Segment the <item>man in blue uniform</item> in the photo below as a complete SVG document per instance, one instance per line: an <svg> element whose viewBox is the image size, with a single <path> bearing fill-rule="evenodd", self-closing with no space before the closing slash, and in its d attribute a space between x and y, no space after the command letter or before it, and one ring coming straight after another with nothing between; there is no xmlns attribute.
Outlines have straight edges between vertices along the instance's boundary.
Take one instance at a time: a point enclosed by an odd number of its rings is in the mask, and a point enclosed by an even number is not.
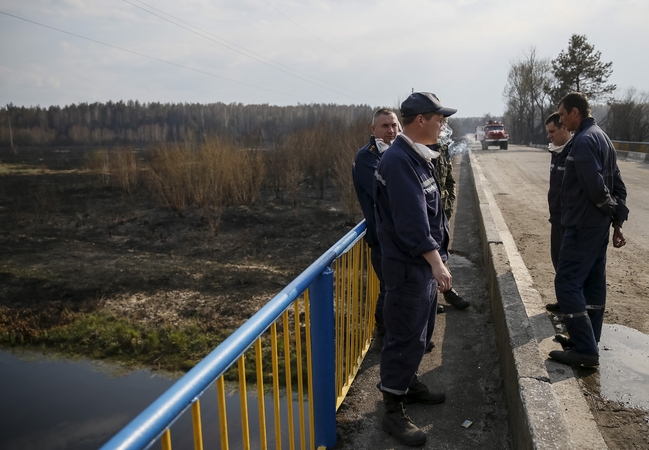
<svg viewBox="0 0 649 450"><path fill-rule="evenodd" d="M551 154L550 175L549 182L548 201L550 216L549 221L551 225L550 247L551 259L553 266L556 271L561 243L563 236L563 228L561 225L561 189L565 167L565 162L569 149L566 144L571 137L571 134L560 121L560 116L558 112L554 112L546 119L545 124L547 136L550 141L548 149ZM561 312L557 302L546 304L546 310L554 312Z"/></svg>
<svg viewBox="0 0 649 450"><path fill-rule="evenodd" d="M379 388L383 394L386 412L382 419L382 428L403 443L409 445L423 445L427 439L425 433L412 423L405 411L404 402L431 404L445 401L445 394L431 392L416 376L417 371L433 332L436 317L437 291L448 291L452 286L451 275L445 267L449 238L448 225L444 212L439 189L434 173L434 159L440 154L426 145L436 144L443 119L455 113L455 109L445 108L433 93L412 93L401 105L404 131L385 153L378 164L374 186L375 213L378 238L383 255L382 268L386 291L384 306L385 341L381 354Z"/></svg>
<svg viewBox="0 0 649 450"><path fill-rule="evenodd" d="M366 221L366 230L365 239L371 250L371 263L379 280L380 288L375 310L376 331L375 348L382 349L385 331L383 320L383 306L385 294L385 287L381 267L382 254L376 231L376 223L374 215L373 185L375 179L374 174L383 153L396 138L399 128L399 123L396 115L391 109L381 108L374 112L371 128L372 134L368 143L358 151L352 166L352 176L357 197Z"/></svg>
<svg viewBox="0 0 649 450"><path fill-rule="evenodd" d="M592 367L599 365L598 343L601 335L606 297L606 254L611 224L613 224L613 246L619 248L626 244L621 228L622 224L628 217L628 209L625 204L627 193L616 162L616 152L609 138L596 124L590 113L588 101L585 95L575 92L563 98L559 106L561 121L568 131L574 131L573 138L565 145L570 149L566 159L561 195L561 221L564 231L555 278L555 289L558 302L573 346L568 350L550 352L550 357L564 364Z"/></svg>

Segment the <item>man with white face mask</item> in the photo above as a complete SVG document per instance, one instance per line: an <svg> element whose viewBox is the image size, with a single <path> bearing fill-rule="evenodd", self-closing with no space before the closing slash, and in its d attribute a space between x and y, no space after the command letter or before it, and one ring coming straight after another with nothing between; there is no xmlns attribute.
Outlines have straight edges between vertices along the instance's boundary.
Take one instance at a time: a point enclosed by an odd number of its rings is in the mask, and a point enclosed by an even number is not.
<svg viewBox="0 0 649 450"><path fill-rule="evenodd" d="M372 135L368 143L358 151L352 166L353 181L359 203L366 221L367 228L365 238L371 250L371 262L380 283L380 289L375 310L376 332L374 346L378 349L382 349L385 330L383 320L383 305L385 294L385 289L381 267L382 255L376 232L376 224L374 214L373 185L375 171L383 153L397 136L399 125L396 114L391 109L381 108L374 112L371 127Z"/></svg>
<svg viewBox="0 0 649 450"><path fill-rule="evenodd" d="M444 292L452 288L452 278L444 264L448 255L449 232L438 185L434 173L434 160L440 154L426 146L437 143L443 119L455 113L455 109L443 107L436 95L426 92L412 94L400 105L404 129L383 156L377 167L374 194L377 233L382 253L382 268L386 292L383 313L386 332L380 360L380 381L377 387L382 391L386 411L382 421L383 429L404 444L415 446L425 444L426 434L412 423L405 410L404 403L437 404L445 401L445 394L430 392L427 386L418 379L417 371L433 332L436 316L437 290Z"/></svg>
<svg viewBox="0 0 649 450"><path fill-rule="evenodd" d="M564 229L561 225L561 189L565 168L566 158L570 149L565 144L570 140L571 134L560 121L560 116L558 112L554 112L546 119L545 124L548 139L551 141L549 145L548 149L551 154L550 175L549 183L548 200L550 216L549 220L551 224L551 235L550 250L552 263L555 270L557 266ZM546 304L546 309L549 311L560 313L558 302ZM557 339L560 340L564 335L558 335Z"/></svg>

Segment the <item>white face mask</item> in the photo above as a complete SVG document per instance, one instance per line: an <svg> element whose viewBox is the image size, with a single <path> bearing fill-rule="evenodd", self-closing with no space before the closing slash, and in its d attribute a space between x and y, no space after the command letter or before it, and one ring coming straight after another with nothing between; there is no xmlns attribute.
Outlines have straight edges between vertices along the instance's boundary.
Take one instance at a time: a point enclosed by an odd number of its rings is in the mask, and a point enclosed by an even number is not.
<svg viewBox="0 0 649 450"><path fill-rule="evenodd" d="M375 139L376 143L377 149L379 152L380 153L382 153L389 148L391 144L384 142L382 139L378 138L379 139Z"/></svg>
<svg viewBox="0 0 649 450"><path fill-rule="evenodd" d="M440 155L440 153L431 149L425 145L420 143L416 143L411 139L407 136L403 134L400 135L417 151L417 153L424 159L429 162L434 159L437 159Z"/></svg>
<svg viewBox="0 0 649 450"><path fill-rule="evenodd" d="M565 146L565 144L560 146L555 146L554 144L550 143L548 145L548 150L551 152L561 152Z"/></svg>

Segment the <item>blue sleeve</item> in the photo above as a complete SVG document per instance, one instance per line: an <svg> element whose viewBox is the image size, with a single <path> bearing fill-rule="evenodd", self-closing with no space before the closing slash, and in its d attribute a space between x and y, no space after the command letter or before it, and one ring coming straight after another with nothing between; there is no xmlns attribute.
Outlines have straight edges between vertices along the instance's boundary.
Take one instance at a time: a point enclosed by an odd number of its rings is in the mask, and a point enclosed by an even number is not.
<svg viewBox="0 0 649 450"><path fill-rule="evenodd" d="M602 176L603 168L601 158L601 151L595 137L591 135L587 135L577 141L573 147L571 154L574 160L576 174L580 185L590 200L603 212L607 215L613 216L616 202L612 198L609 190Z"/></svg>
<svg viewBox="0 0 649 450"><path fill-rule="evenodd" d="M376 234L376 222L374 214L373 184L374 182L377 160L365 152L358 155L354 163L352 173L357 197L367 224L367 234L368 242L371 246L379 242Z"/></svg>

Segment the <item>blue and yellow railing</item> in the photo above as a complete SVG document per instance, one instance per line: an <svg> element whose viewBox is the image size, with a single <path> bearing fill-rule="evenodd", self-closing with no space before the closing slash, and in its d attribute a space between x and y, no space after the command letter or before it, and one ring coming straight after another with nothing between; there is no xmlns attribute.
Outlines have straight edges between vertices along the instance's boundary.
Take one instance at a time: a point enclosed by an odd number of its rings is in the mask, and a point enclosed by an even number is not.
<svg viewBox="0 0 649 450"><path fill-rule="evenodd" d="M261 449L274 448L279 450L287 443L289 449L331 448L336 442L336 411L342 402L369 347L374 323L373 313L378 292L378 281L371 267L369 250L362 237L366 229L364 220L341 239L167 391L103 446L102 450L146 449L159 441L163 450L172 449L171 425L187 411L191 410L194 449L203 450L203 429L217 424L203 424L201 418L201 397L206 394L212 385L216 385L219 422L218 433L222 450L229 450L228 421L240 420L242 448L251 449L250 422L254 420L259 435L254 438ZM229 415L226 406L226 387L223 374L236 365L241 417ZM254 360L258 417L251 418L248 409L249 396L246 375L246 358ZM267 418L265 374L270 368L273 412ZM282 391L286 410L282 416ZM190 448L190 444L183 442L181 448Z"/></svg>

